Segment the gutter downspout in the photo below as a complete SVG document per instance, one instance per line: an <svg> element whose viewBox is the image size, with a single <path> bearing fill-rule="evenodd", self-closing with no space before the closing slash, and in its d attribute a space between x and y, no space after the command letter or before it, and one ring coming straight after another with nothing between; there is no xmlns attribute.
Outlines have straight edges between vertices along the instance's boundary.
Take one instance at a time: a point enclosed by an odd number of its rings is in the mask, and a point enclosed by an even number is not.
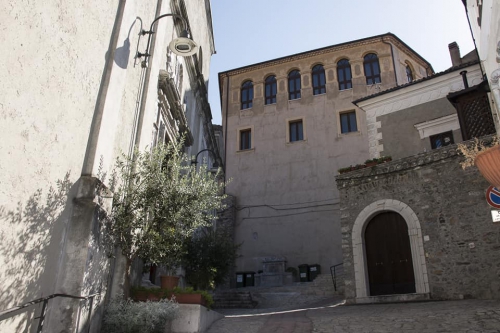
<svg viewBox="0 0 500 333"><path fill-rule="evenodd" d="M394 71L396 86L399 86L397 77L397 73L396 69L394 56L393 47L392 43L386 42L382 37L382 42L385 44L390 45L391 51L391 55Z"/></svg>
<svg viewBox="0 0 500 333"><path fill-rule="evenodd" d="M227 141L228 121L228 112L229 92L229 83L230 77L231 76L227 75L226 92L226 100L225 121L226 127L225 125L224 144L224 168L226 168L226 170L224 170L224 181L226 184L227 178ZM224 195L226 192L226 187L224 187Z"/></svg>
<svg viewBox="0 0 500 333"><path fill-rule="evenodd" d="M145 73L144 82L141 99L140 109L137 124L137 130L134 142L134 146L138 147L140 143L140 138L141 136L145 113L145 109L147 98L147 94L150 82L152 66L148 66ZM156 40L157 34L153 34L152 37L150 49L150 58L152 62L153 58L156 46ZM162 5L163 0L158 0L155 16L156 17L160 16ZM157 80L155 83L157 84Z"/></svg>

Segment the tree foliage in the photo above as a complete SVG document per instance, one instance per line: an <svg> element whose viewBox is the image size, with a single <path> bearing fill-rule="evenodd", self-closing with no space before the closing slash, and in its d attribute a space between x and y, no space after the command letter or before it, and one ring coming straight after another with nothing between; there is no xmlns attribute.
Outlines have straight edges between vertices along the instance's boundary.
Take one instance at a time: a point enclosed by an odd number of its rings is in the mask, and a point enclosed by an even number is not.
<svg viewBox="0 0 500 333"><path fill-rule="evenodd" d="M217 175L208 172L204 165L197 168L191 164L189 159L183 151L183 141L158 146L150 151L136 152L133 160L124 156L118 160L114 174L116 187L114 193L110 232L114 244L120 247L124 256L130 261L138 257L148 262L165 265L168 269L172 269L179 264L184 252L184 243L198 228L209 225L214 217L211 213L214 209L222 209L223 189L224 184L217 181Z"/></svg>
<svg viewBox="0 0 500 333"><path fill-rule="evenodd" d="M186 243L186 249L184 257L183 264L186 269L186 277L188 282L196 289L212 289L216 286L224 282L237 256L237 251L240 246L234 244L231 236L226 230L222 229L215 230L211 228L206 228L198 232L190 239Z"/></svg>

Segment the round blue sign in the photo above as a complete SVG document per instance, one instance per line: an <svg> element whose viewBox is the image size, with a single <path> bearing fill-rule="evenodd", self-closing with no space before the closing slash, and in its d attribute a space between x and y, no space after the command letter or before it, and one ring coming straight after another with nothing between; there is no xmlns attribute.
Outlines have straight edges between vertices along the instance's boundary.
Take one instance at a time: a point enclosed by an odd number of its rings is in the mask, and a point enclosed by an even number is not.
<svg viewBox="0 0 500 333"><path fill-rule="evenodd" d="M500 190L494 187L495 186L491 186L487 189L486 194L486 199L489 205L497 209L500 209Z"/></svg>

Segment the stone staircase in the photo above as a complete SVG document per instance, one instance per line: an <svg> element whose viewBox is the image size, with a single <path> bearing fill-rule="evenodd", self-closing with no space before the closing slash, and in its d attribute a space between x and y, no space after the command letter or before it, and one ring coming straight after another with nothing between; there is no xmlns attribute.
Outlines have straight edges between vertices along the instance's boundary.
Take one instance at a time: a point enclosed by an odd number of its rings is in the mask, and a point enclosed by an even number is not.
<svg viewBox="0 0 500 333"><path fill-rule="evenodd" d="M234 290L220 291L213 294L213 299L214 301L213 308L223 308L227 309L236 308L254 308L258 303L252 299L251 291L241 291L232 289Z"/></svg>
<svg viewBox="0 0 500 333"><path fill-rule="evenodd" d="M305 301L317 298L339 297L343 297L343 280L342 276L337 278L337 292L334 288L331 274L319 274L316 279L310 282L297 282L287 285L276 287L248 287L225 290L214 293L214 308L238 308L271 307L286 300L290 302L296 302L301 299Z"/></svg>

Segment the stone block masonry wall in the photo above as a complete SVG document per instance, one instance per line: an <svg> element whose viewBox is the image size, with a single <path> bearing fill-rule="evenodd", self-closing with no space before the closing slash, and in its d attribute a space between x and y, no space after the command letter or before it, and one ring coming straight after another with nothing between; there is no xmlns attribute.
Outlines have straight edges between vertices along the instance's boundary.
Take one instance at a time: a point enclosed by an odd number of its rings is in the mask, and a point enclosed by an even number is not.
<svg viewBox="0 0 500 333"><path fill-rule="evenodd" d="M487 298L500 299L500 223L492 223L491 208L485 200L485 192L489 185L474 166L463 171L459 163L461 159L454 145L391 162L341 175L336 178L341 200L341 224L345 277L345 294L347 299L354 299L356 295L356 283L354 269L352 235L354 222L362 210L369 205L379 200L397 200L409 206L416 215L421 227L430 292L433 299Z"/></svg>

